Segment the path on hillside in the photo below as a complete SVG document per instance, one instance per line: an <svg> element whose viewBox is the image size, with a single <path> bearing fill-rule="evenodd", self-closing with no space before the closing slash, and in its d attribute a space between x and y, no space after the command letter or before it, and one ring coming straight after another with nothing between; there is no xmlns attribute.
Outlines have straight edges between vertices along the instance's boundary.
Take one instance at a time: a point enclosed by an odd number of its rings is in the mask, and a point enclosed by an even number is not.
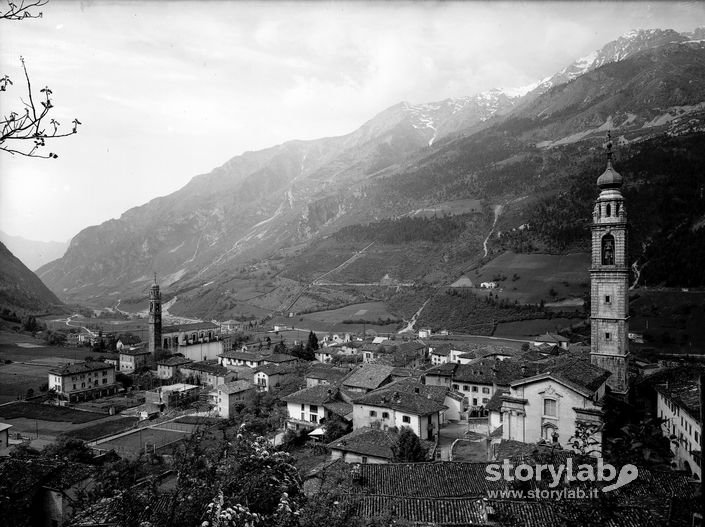
<svg viewBox="0 0 705 527"><path fill-rule="evenodd" d="M495 205L493 209L494 213L494 220L490 231L485 239L483 243L483 247L484 253L483 257L487 257L488 253L488 242L490 238L493 233L498 219L503 209L503 205Z"/></svg>
<svg viewBox="0 0 705 527"><path fill-rule="evenodd" d="M319 276L309 283L304 286L294 299L283 312L285 313L290 313L293 307L300 298L311 286L318 285L320 280L335 272L343 269L357 259L362 256L365 251L376 242L372 242L361 250L356 252L349 258L345 261L334 268Z"/></svg>
<svg viewBox="0 0 705 527"><path fill-rule="evenodd" d="M432 298L428 298L423 304L416 313L412 316L411 320L407 324L407 326L402 329L398 331L398 334L409 332L414 332L414 326L418 318L425 307Z"/></svg>
<svg viewBox="0 0 705 527"><path fill-rule="evenodd" d="M65 322L66 325L70 327L77 327L85 331L92 336L96 336L96 334L92 331L86 327L79 324L75 325L71 324L73 318L81 316L81 315L77 313L70 316L65 319L56 319L51 322Z"/></svg>

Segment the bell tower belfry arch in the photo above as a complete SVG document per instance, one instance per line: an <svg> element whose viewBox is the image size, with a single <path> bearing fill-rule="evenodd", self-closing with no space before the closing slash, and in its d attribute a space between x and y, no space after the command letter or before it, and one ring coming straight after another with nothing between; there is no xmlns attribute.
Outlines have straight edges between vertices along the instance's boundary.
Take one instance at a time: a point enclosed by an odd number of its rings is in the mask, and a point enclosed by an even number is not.
<svg viewBox="0 0 705 527"><path fill-rule="evenodd" d="M627 253L627 213L621 189L623 178L612 166L612 143L608 133L607 154L607 167L597 181L600 192L594 206L592 228L591 289L591 363L612 373L606 382L613 393L625 394L629 391L628 374L629 349L628 344L629 298L629 265Z"/></svg>

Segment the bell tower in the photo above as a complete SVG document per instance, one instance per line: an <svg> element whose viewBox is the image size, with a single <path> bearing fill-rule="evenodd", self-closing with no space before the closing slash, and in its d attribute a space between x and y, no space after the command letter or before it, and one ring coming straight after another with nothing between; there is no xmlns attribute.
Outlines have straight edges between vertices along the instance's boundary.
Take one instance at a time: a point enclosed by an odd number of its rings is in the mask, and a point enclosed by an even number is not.
<svg viewBox="0 0 705 527"><path fill-rule="evenodd" d="M159 286L156 279L156 274L155 272L154 282L151 287L149 295L149 336L148 349L151 354L154 355L157 348L161 347L162 318L161 317L161 298Z"/></svg>
<svg viewBox="0 0 705 527"><path fill-rule="evenodd" d="M625 394L629 391L628 376L628 363L629 359L628 334L629 304L628 306L629 264L627 256L627 214L621 189L623 180L621 175L615 171L612 165L612 146L611 137L608 132L607 155L607 167L597 181L600 192L593 209L592 238L592 253L590 273L591 279L591 363L612 373L606 382L613 393Z"/></svg>

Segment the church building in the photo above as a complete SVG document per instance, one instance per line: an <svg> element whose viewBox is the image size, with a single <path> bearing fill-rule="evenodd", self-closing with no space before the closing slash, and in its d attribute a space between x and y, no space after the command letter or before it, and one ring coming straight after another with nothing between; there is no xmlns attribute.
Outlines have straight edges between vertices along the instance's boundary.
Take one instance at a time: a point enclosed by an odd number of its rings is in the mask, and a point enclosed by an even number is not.
<svg viewBox="0 0 705 527"><path fill-rule="evenodd" d="M607 145L607 168L596 182L601 191L594 205L592 229L591 286L591 360L592 364L612 373L607 382L612 392L618 394L625 394L629 391L628 376L629 350L628 346L629 292L629 265L627 253L627 213L621 189L623 178L612 166L612 144L610 139Z"/></svg>

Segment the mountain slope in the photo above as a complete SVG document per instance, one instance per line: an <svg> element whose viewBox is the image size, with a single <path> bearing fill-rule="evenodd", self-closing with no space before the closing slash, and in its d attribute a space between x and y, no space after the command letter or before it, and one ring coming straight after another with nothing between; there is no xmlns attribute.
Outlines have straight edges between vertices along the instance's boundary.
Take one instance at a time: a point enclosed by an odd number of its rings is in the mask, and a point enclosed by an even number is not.
<svg viewBox="0 0 705 527"><path fill-rule="evenodd" d="M31 240L18 236L13 236L0 231L0 242L4 243L6 247L30 269L34 270L49 262L62 257L68 246L68 242L46 242Z"/></svg>
<svg viewBox="0 0 705 527"><path fill-rule="evenodd" d="M58 299L41 281L37 276L33 273L0 242L0 306L12 310L27 311L35 313L44 312L54 309L62 305Z"/></svg>
<svg viewBox="0 0 705 527"><path fill-rule="evenodd" d="M226 295L242 285L234 279L236 269L253 268L258 281L273 282L251 295L263 299L286 280L289 293L272 293L278 301L260 306L283 305L297 290L296 281L311 280L345 262L365 245L317 245L320 240L347 226L434 210L440 213L468 214L456 240L420 243L406 256L390 245L377 244L346 269L345 276L354 281L352 270L360 269L361 276L401 282L416 279L438 284L464 269L462 262L473 261L501 230L519 227L539 200L568 191L573 177L598 174L602 167L599 149L609 128L619 138L618 145L637 144L660 136L698 132L705 122L705 46L686 37L657 47L655 40L674 38L667 31L639 44L627 53L624 45L614 45L611 54L593 58L591 64L605 63L555 87L517 99L498 92L422 105L397 104L346 136L309 141L293 141L266 150L242 154L208 174L197 176L181 190L130 210L119 219L86 229L74 238L64 257L41 268L37 274L63 298L78 301L104 300L107 295L138 296L153 270L159 273L161 285L186 299L191 291L214 284L202 299L203 305L231 305ZM503 211L497 231L493 227L493 209ZM306 269L301 275L283 270ZM269 258L269 266L257 264ZM302 260L310 252L315 258Z"/></svg>

